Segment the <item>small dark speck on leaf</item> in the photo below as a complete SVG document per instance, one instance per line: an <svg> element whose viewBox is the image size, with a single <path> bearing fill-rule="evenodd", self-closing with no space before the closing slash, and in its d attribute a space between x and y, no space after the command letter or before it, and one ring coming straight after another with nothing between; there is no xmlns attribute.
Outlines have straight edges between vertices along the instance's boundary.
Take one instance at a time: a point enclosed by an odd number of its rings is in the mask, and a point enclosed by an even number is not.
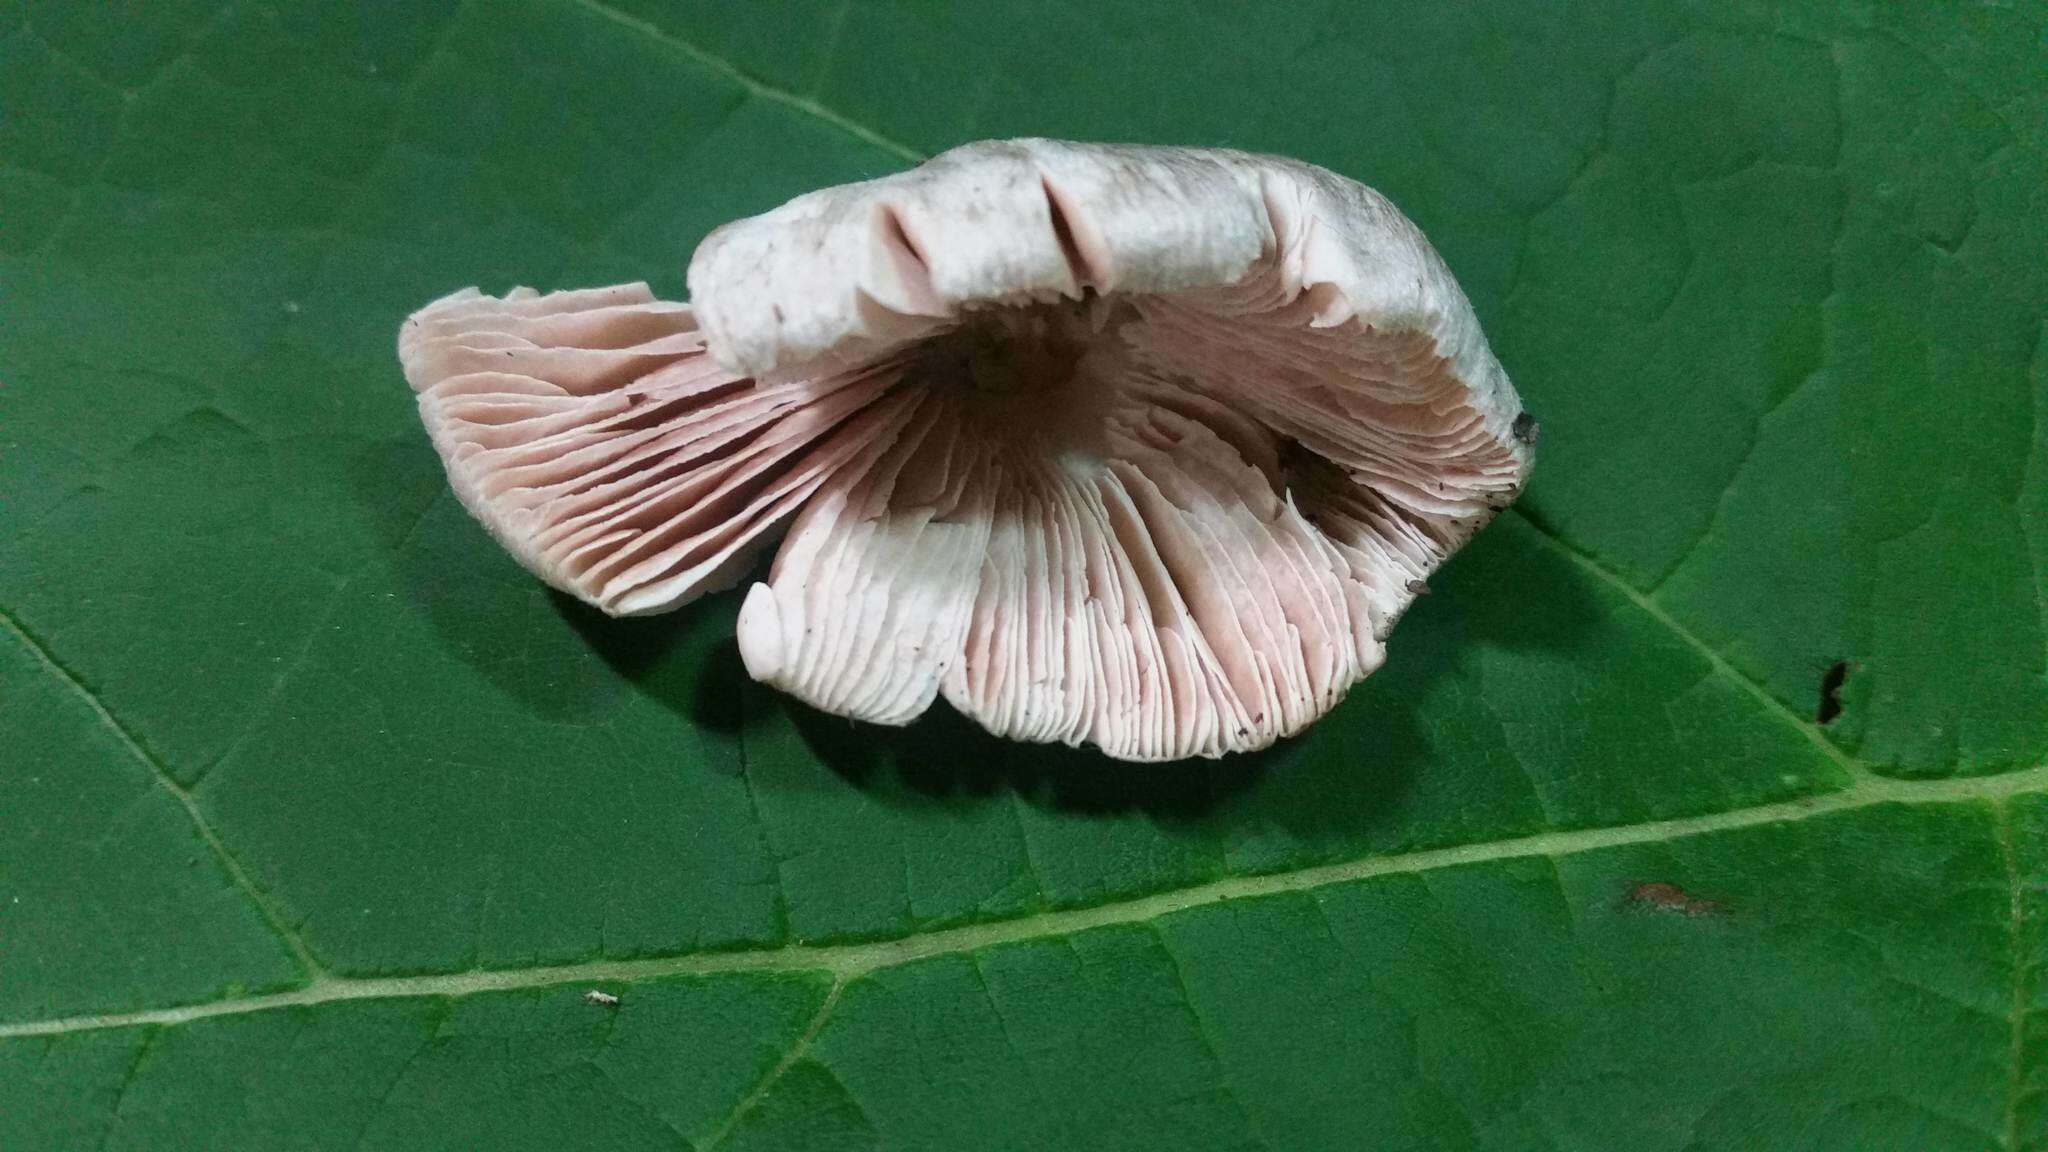
<svg viewBox="0 0 2048 1152"><path fill-rule="evenodd" d="M603 1007L616 1007L620 1002L617 996L598 989L592 989L585 992L583 999L588 1003Z"/></svg>
<svg viewBox="0 0 2048 1152"><path fill-rule="evenodd" d="M1418 579L1411 579L1406 582L1406 589L1413 595L1420 596L1429 594L1431 590L1425 581Z"/></svg>
<svg viewBox="0 0 2048 1152"><path fill-rule="evenodd" d="M1696 917L1712 915L1726 910L1719 902L1694 896L1675 884L1659 881L1637 884L1629 890L1627 898L1629 904L1649 909Z"/></svg>
<svg viewBox="0 0 2048 1152"><path fill-rule="evenodd" d="M1541 425L1531 413L1524 411L1515 418L1511 428L1511 435L1518 441L1526 445L1534 445L1540 439Z"/></svg>
<svg viewBox="0 0 2048 1152"><path fill-rule="evenodd" d="M1819 701L1815 716L1816 722L1821 725L1828 725L1841 714L1840 692L1850 668L1849 662L1836 660L1824 673L1821 681Z"/></svg>

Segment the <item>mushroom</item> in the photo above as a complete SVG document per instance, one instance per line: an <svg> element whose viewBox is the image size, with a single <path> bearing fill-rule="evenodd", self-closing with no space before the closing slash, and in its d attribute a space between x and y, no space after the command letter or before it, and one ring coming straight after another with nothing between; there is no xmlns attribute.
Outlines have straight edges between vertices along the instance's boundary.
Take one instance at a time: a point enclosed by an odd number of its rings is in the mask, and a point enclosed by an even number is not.
<svg viewBox="0 0 2048 1152"><path fill-rule="evenodd" d="M689 265L690 305L656 300L645 285L490 297L470 288L433 302L404 323L398 353L456 494L503 545L546 582L615 616L662 612L741 581L762 551L781 540L771 571L747 591L737 622L747 672L826 711L883 724L908 724L940 696L994 733L1022 740L1096 745L1113 758L1156 760L1257 749L1305 728L1383 661L1388 632L1440 563L1519 492L1533 460L1534 429L1452 276L1417 228L1375 191L1308 163L1231 151L1092 145L1032 139L964 145L899 175L814 192L710 234Z"/></svg>

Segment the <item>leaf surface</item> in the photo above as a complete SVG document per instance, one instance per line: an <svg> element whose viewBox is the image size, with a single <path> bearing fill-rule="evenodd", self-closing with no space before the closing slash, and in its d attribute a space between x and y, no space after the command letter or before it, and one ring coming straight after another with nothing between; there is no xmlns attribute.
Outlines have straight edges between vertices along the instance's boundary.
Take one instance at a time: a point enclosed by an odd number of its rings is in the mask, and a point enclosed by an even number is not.
<svg viewBox="0 0 2048 1152"><path fill-rule="evenodd" d="M2040 7L1595 4L1581 6L721 3L565 0L374 5L166 1L108 17L85 5L0 2L0 1148L793 1148L2044 1149L2048 916L2048 16ZM950 714L895 732L809 713L744 678L727 595L658 620L603 621L538 587L449 497L391 353L398 320L445 290L649 281L670 296L704 232L812 187L890 172L964 139L1021 134L1224 145L1302 156L1381 188L1422 225L1460 277L1545 435L1531 491L1454 561L1392 639L1390 664L1304 737L1260 757L1149 767L994 741Z"/></svg>

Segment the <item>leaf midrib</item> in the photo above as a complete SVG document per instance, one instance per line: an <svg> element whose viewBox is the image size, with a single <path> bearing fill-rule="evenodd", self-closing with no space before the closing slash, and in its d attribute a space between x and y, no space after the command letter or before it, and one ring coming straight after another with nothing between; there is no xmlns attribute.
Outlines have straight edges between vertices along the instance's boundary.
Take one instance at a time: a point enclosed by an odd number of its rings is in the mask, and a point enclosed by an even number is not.
<svg viewBox="0 0 2048 1152"><path fill-rule="evenodd" d="M176 1025L208 1018L356 1000L454 996L543 988L562 984L619 982L743 972L820 973L844 981L923 959L1152 920L1228 901L1303 893L1343 883L1526 858L1561 858L1604 849L1668 841L1771 824L1802 821L1884 804L1998 803L2007 797L2048 788L2048 766L1995 776L1910 782L1871 775L1838 792L1702 815L1582 830L1542 832L1516 838L1369 857L1277 873L1228 878L1121 901L844 945L789 945L760 949L682 953L661 957L392 977L324 977L292 991L154 1009L0 1024L0 1039L150 1025Z"/></svg>

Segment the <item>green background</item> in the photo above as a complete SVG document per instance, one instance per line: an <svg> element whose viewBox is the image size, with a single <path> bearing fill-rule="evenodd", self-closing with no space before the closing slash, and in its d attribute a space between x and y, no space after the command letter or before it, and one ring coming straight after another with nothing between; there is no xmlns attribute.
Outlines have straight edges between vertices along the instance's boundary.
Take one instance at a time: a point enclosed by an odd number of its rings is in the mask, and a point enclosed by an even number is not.
<svg viewBox="0 0 2048 1152"><path fill-rule="evenodd" d="M507 1148L2020 1149L2048 1148L2048 349L2048 11L2041 3L1127 4L469 0L465 3L0 3L0 1148ZM965 139L1022 134L1244 147L1305 157L1383 189L1427 230L1460 278L1546 436L1528 496L1456 559L1393 638L1390 664L1305 737L1256 758L1147 767L995 742L950 714L895 732L810 714L744 679L727 595L661 619L611 623L547 594L449 496L392 354L399 319L442 291L648 280L670 296L704 231L814 186L878 175ZM1847 663L1839 717L1817 724L1823 674Z"/></svg>

